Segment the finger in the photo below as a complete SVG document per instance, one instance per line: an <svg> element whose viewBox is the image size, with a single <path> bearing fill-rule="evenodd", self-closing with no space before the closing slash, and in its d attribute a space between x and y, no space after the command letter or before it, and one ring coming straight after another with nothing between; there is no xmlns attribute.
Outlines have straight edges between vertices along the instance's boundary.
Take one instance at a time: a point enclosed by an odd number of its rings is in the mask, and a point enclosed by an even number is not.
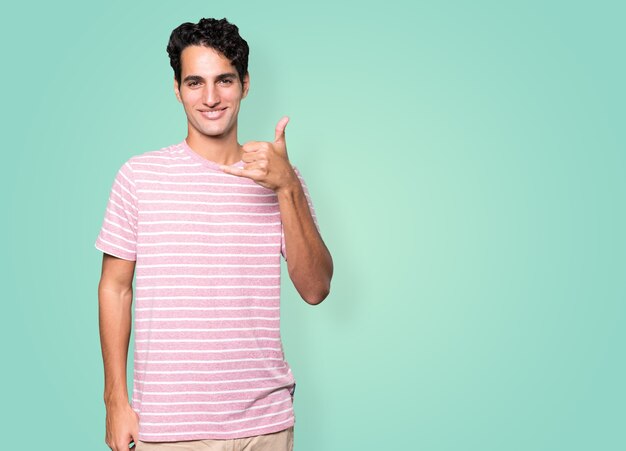
<svg viewBox="0 0 626 451"><path fill-rule="evenodd" d="M243 169L249 171L253 171L254 175L259 176L266 172L267 167L267 163L262 160L258 160L250 163L245 164L245 165Z"/></svg>
<svg viewBox="0 0 626 451"><path fill-rule="evenodd" d="M249 163L259 160L261 160L265 159L265 158L264 154L260 153L257 151L250 151L252 152L247 152L242 155L242 161Z"/></svg>
<svg viewBox="0 0 626 451"><path fill-rule="evenodd" d="M284 116L278 123L275 130L275 141L284 141L285 139L285 129L289 121L289 117L288 116Z"/></svg>
<svg viewBox="0 0 626 451"><path fill-rule="evenodd" d="M131 434L133 444L130 448L131 450L135 450L137 446L137 441L138 439L136 438L138 434L137 432Z"/></svg>
<svg viewBox="0 0 626 451"><path fill-rule="evenodd" d="M253 152L257 150L262 147L263 142L257 141L250 141L241 146L245 153L246 152Z"/></svg>
<svg viewBox="0 0 626 451"><path fill-rule="evenodd" d="M243 168L231 166L220 165L220 169L225 173L241 177L244 177L253 179L256 174L252 171Z"/></svg>

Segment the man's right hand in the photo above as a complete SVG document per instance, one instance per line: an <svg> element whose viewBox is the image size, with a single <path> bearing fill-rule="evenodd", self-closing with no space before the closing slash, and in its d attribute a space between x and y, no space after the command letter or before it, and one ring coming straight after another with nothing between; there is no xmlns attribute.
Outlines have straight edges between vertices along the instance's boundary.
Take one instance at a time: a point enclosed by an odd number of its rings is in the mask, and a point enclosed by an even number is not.
<svg viewBox="0 0 626 451"><path fill-rule="evenodd" d="M129 444L137 439L139 426L139 416L132 408L129 403L123 403L113 406L107 406L106 421L106 435L105 442L112 451L122 451L135 450L136 444L129 448Z"/></svg>

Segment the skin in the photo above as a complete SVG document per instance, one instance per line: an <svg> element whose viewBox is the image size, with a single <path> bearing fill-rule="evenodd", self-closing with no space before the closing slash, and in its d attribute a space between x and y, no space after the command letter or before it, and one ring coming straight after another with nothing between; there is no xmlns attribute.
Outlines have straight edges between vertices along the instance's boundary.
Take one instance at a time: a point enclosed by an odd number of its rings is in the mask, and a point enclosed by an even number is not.
<svg viewBox="0 0 626 451"><path fill-rule="evenodd" d="M284 131L290 118L284 116L276 125L274 141L250 141L241 146L237 139L237 124L240 102L247 95L250 85L249 73L240 79L235 68L228 59L213 49L202 46L188 46L181 53L181 85L174 78L174 91L177 99L183 106L187 117L188 129L187 142L192 149L203 157L220 164L223 171L234 176L250 178L260 185L276 192L283 224L289 276L300 295L309 305L318 305L328 296L333 272L332 258L315 225L301 184L288 158ZM130 443L137 440L139 418L129 404L126 380L126 366L129 340L131 329L132 283L136 262L121 259L104 253L101 278L98 289L101 344L105 371L106 443L114 451L127 450ZM223 110L218 118L206 118L202 110ZM241 160L245 163L243 169L229 166Z"/></svg>
<svg viewBox="0 0 626 451"><path fill-rule="evenodd" d="M122 259L103 253L101 278L98 287L99 309L99 322L102 351L105 375L105 384L104 399L106 410L106 429L105 442L114 451L127 450L129 443L137 438L139 417L132 409L128 400L126 376L128 347L131 328L132 283L135 266L135 262Z"/></svg>

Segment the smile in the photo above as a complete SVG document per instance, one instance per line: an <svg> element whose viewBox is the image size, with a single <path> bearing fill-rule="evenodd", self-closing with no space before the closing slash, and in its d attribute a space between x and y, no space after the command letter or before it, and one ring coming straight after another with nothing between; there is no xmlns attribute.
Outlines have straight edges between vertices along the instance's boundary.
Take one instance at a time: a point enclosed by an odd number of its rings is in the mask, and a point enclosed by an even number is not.
<svg viewBox="0 0 626 451"><path fill-rule="evenodd" d="M201 115L205 118L210 120L214 120L219 118L222 117L226 109L226 106L225 108L217 110L200 111Z"/></svg>

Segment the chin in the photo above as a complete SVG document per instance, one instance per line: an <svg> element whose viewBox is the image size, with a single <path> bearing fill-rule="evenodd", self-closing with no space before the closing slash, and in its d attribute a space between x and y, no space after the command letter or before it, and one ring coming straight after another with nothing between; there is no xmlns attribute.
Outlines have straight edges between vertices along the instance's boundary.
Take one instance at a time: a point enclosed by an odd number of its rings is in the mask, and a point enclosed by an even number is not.
<svg viewBox="0 0 626 451"><path fill-rule="evenodd" d="M214 138L220 138L225 136L226 134L223 130L221 131L210 130L206 131L207 130L201 130L201 133L206 136Z"/></svg>
<svg viewBox="0 0 626 451"><path fill-rule="evenodd" d="M203 135L207 136L216 137L222 136L226 131L224 127L208 127L200 122L190 122L191 126L198 132Z"/></svg>

